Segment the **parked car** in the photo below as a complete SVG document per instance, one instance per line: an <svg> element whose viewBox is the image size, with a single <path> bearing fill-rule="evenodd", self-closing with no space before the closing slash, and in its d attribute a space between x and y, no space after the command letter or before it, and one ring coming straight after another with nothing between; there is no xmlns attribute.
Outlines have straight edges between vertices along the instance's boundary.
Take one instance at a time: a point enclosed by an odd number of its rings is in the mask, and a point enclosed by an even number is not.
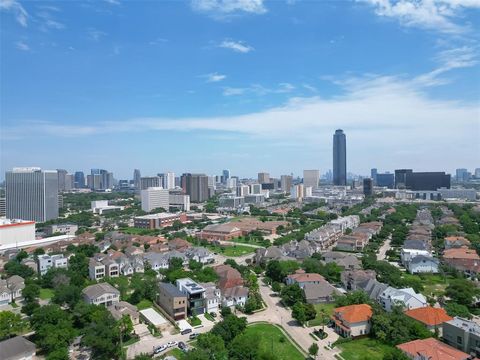
<svg viewBox="0 0 480 360"><path fill-rule="evenodd" d="M192 331L192 329L190 328L186 329L185 329L181 331L181 335L185 335L191 333Z"/></svg>
<svg viewBox="0 0 480 360"><path fill-rule="evenodd" d="M168 348L167 347L166 345L162 345L160 346L156 348L155 347L154 354L158 354Z"/></svg>
<svg viewBox="0 0 480 360"><path fill-rule="evenodd" d="M178 342L176 341L171 341L167 343L167 347L173 347L178 345Z"/></svg>
<svg viewBox="0 0 480 360"><path fill-rule="evenodd" d="M183 342L179 342L178 345L178 347L182 350L186 349L187 347L187 345Z"/></svg>
<svg viewBox="0 0 480 360"><path fill-rule="evenodd" d="M200 335L197 333L192 333L191 335L190 333L189 339L194 339Z"/></svg>

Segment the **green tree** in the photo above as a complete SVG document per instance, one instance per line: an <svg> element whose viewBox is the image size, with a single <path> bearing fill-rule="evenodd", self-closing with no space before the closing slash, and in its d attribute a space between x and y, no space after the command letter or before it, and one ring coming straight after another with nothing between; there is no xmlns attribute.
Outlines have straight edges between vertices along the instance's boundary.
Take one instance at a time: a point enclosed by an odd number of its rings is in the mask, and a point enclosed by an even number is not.
<svg viewBox="0 0 480 360"><path fill-rule="evenodd" d="M337 307L339 307L357 304L371 303L371 301L367 293L361 290L357 290L346 294L347 295L336 295L335 298L335 303Z"/></svg>
<svg viewBox="0 0 480 360"><path fill-rule="evenodd" d="M203 265L203 264L195 260L191 259L190 261L189 259L189 269L192 271L198 271L202 269Z"/></svg>
<svg viewBox="0 0 480 360"><path fill-rule="evenodd" d="M245 317L240 318L232 314L226 316L222 321L214 325L211 331L212 334L220 336L223 340L225 344L229 344L236 336L240 334L246 329L247 321Z"/></svg>
<svg viewBox="0 0 480 360"><path fill-rule="evenodd" d="M238 335L234 338L229 347L229 360L249 360L258 358L259 354L259 346L260 340L258 336L252 333L247 333Z"/></svg>
<svg viewBox="0 0 480 360"><path fill-rule="evenodd" d="M298 302L304 302L304 295L302 290L299 286L298 284L291 284L293 285L288 285L282 288L282 289L280 293L282 300L287 306L291 306Z"/></svg>
<svg viewBox="0 0 480 360"><path fill-rule="evenodd" d="M271 286L273 291L277 293L280 292L282 287L281 288L281 283L280 283L276 281L274 281Z"/></svg>
<svg viewBox="0 0 480 360"><path fill-rule="evenodd" d="M305 309L302 302L298 302L294 304L292 308L292 317L298 321L299 323L303 325L307 320Z"/></svg>
<svg viewBox="0 0 480 360"><path fill-rule="evenodd" d="M61 347L54 350L47 354L46 359L47 360L69 360L69 357L68 348L64 347Z"/></svg>
<svg viewBox="0 0 480 360"><path fill-rule="evenodd" d="M11 260L6 263L4 267L4 269L8 276L18 275L19 276L25 279L26 279L33 276L34 274L34 270L27 266L22 264L15 259L16 260Z"/></svg>
<svg viewBox="0 0 480 360"><path fill-rule="evenodd" d="M463 305L467 306L471 306L473 302L475 296L480 293L478 289L474 286L472 282L466 279L455 279L450 281L449 285L447 286L445 294L454 302Z"/></svg>
<svg viewBox="0 0 480 360"><path fill-rule="evenodd" d="M81 289L74 285L60 285L55 288L53 297L52 302L61 306L66 305L71 308L73 308L77 302L81 299Z"/></svg>
<svg viewBox="0 0 480 360"><path fill-rule="evenodd" d="M207 354L209 359L214 360L228 360L228 353L225 347L224 341L220 336L210 333L206 333L200 335L197 339L197 347L203 350Z"/></svg>
<svg viewBox="0 0 480 360"><path fill-rule="evenodd" d="M319 349L318 345L316 344L318 343L312 343L312 344L309 348L308 350L310 355L315 358L317 356Z"/></svg>
<svg viewBox="0 0 480 360"><path fill-rule="evenodd" d="M10 311L0 311L0 340L6 339L12 337L12 336L21 334L26 328L26 322L22 320L20 314L16 314Z"/></svg>
<svg viewBox="0 0 480 360"><path fill-rule="evenodd" d="M449 302L445 304L445 309L448 315L454 317L456 316L469 319L473 316L472 315L468 308L464 305L453 302Z"/></svg>
<svg viewBox="0 0 480 360"><path fill-rule="evenodd" d="M266 271L266 276L274 281L283 282L286 276L295 272L295 270L299 269L299 264L295 261L291 260L285 261L272 260L267 264Z"/></svg>
<svg viewBox="0 0 480 360"><path fill-rule="evenodd" d="M115 321L107 309L103 308L104 309L96 309L92 317L93 321L83 330L84 334L82 341L83 344L92 348L94 358L101 360L109 360L113 358L119 358L121 349L119 345L120 341L120 330Z"/></svg>

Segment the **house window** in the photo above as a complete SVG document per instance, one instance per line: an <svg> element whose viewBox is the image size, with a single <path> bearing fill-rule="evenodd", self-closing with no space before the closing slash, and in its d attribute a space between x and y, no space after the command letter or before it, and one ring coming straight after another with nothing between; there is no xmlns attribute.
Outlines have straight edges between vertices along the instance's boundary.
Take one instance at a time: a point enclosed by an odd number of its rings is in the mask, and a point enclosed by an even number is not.
<svg viewBox="0 0 480 360"><path fill-rule="evenodd" d="M462 344L462 342L463 340L461 336L457 336L457 342L458 344Z"/></svg>

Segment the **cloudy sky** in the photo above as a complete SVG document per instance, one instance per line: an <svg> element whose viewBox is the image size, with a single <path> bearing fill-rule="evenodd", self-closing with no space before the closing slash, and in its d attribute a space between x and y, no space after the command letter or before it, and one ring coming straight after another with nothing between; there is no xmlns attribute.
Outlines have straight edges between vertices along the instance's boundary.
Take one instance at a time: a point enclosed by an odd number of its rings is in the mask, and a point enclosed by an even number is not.
<svg viewBox="0 0 480 360"><path fill-rule="evenodd" d="M371 167L389 171L399 168L454 171L457 167L480 168L480 81L479 56L480 0L385 0L329 1L195 0L189 2L135 1L40 1L0 0L1 33L0 98L1 173L14 166L35 166L87 171L91 168L103 168L113 171L117 178L131 178L134 168L139 168L145 176L169 170L219 174L224 167L241 176L255 176L258 171L269 171L273 176L288 173L300 174L305 168L318 168L323 173L332 168L332 135L338 127L347 133L348 171L367 175Z"/></svg>

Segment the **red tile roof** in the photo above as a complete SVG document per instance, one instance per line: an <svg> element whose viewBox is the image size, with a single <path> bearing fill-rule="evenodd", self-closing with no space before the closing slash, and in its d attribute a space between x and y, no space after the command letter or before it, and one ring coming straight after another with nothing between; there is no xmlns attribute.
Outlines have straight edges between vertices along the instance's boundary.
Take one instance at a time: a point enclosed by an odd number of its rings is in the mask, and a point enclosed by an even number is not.
<svg viewBox="0 0 480 360"><path fill-rule="evenodd" d="M444 309L440 308L435 308L428 306L429 307L418 308L409 310L405 312L406 315L428 326L432 326L439 325L445 322L454 319L448 315Z"/></svg>
<svg viewBox="0 0 480 360"><path fill-rule="evenodd" d="M398 348L408 355L413 357L414 356L421 355L426 358L430 360L465 360L470 358L468 354L449 346L433 338L427 338L429 339L417 340L411 341L403 344L397 345Z"/></svg>
<svg viewBox="0 0 480 360"><path fill-rule="evenodd" d="M336 308L334 310L335 315L339 314L344 320L351 324L361 322L367 321L371 318L373 313L370 305L366 304L360 304L356 305L352 305Z"/></svg>

